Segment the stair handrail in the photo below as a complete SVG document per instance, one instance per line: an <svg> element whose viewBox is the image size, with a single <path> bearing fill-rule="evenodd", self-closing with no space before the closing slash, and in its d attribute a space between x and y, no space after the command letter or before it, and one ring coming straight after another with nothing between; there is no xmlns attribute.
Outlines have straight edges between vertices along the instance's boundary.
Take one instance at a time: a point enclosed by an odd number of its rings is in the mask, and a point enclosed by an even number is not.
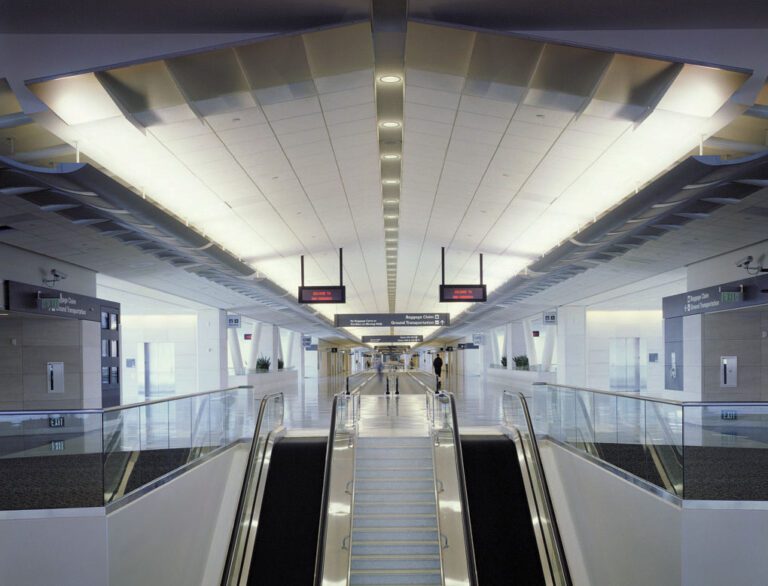
<svg viewBox="0 0 768 586"><path fill-rule="evenodd" d="M455 461L459 482L459 488L462 511L462 522L464 527L465 537L465 550L469 571L469 580L470 586L477 586L479 583L478 579L469 505L468 493L466 485L465 470L463 459L463 454L459 430L456 403L454 393L450 392L448 393L440 393L447 395L450 401L450 406L452 421L452 429L454 444L456 447L456 456Z"/></svg>
<svg viewBox="0 0 768 586"><path fill-rule="evenodd" d="M330 494L330 480L332 460L336 430L337 411L339 400L339 395L335 395L331 407L331 417L328 440L326 450L324 470L324 477L320 511L320 518L318 530L318 538L316 552L314 580L314 586L321 586L323 581L324 555L325 543L327 535L327 512Z"/></svg>
<svg viewBox="0 0 768 586"><path fill-rule="evenodd" d="M278 392L261 397L246 468L241 489L232 535L229 545L221 585L226 586L233 586L239 583L244 566L244 561L241 557L236 559L237 546L244 539L247 546L253 520L256 496L250 501L248 488L253 485L252 481L256 470L256 464L258 452L258 442L265 413L270 402L278 397L283 401L283 392ZM255 485L257 493L262 482L266 480L263 475L265 458L261 457L261 464L258 468L259 476ZM250 519L244 536L240 529L246 516ZM278 429L282 425L284 413L281 412L280 420L274 429ZM261 452L263 457L269 442L267 437ZM249 500L251 511L247 511ZM269 430L271 434L275 430ZM245 554L245 546L242 553Z"/></svg>
<svg viewBox="0 0 768 586"><path fill-rule="evenodd" d="M533 462L531 462L524 456L528 464L528 470L534 473L542 491L542 505L549 523L538 523L543 532L545 526L549 528L550 537L555 551L550 551L547 547L547 552L549 567L553 584L569 586L572 584L556 518L545 473L543 467L537 439L526 397L522 392L513 393L505 390L503 394L517 398L521 406L526 430L528 434L530 450ZM524 440L518 426L512 423L521 439Z"/></svg>

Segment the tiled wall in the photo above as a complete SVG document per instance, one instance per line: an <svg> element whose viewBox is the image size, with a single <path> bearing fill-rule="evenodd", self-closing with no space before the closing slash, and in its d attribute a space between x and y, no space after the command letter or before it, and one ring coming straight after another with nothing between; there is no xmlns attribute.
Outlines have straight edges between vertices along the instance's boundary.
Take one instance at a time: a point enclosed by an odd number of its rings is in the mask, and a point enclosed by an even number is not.
<svg viewBox="0 0 768 586"><path fill-rule="evenodd" d="M768 401L768 308L760 310L740 310L707 314L703 316L702 341L702 372L703 400ZM722 388L720 384L720 356L738 356L738 387Z"/></svg>
<svg viewBox="0 0 768 586"><path fill-rule="evenodd" d="M55 408L72 409L87 407L100 407L100 387L99 370L100 364L98 323L56 318L40 318L2 317L0 321L0 410L26 410ZM64 362L65 393L47 393L47 362Z"/></svg>

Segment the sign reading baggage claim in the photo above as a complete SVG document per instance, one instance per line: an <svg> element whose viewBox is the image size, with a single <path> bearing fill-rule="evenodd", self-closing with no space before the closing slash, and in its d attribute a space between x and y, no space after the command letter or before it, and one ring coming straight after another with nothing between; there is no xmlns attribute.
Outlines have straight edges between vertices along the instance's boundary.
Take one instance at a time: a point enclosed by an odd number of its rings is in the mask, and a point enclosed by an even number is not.
<svg viewBox="0 0 768 586"><path fill-rule="evenodd" d="M405 313L377 314L335 314L335 327L406 327L445 326L450 325L450 314L446 313Z"/></svg>

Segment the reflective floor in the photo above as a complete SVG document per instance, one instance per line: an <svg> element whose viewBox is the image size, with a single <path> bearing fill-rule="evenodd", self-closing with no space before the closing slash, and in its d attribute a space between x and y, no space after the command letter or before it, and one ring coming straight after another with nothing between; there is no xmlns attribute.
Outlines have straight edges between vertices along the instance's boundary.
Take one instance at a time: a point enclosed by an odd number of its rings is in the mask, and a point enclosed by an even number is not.
<svg viewBox="0 0 768 586"><path fill-rule="evenodd" d="M299 388L294 391L285 389L286 410L285 423L288 430L315 429L327 430L330 423L330 409L334 395L346 389L346 376L339 375L325 378L305 378L299 382ZM502 384L489 382L483 376L444 376L443 388L455 394L458 409L459 425L463 427L496 426L502 422L502 390L518 390ZM391 393L397 390L404 395L425 393L426 388L434 389L434 376L421 371L400 372L379 374L372 372L356 374L350 377L350 390L362 385L360 392L365 395L385 394L388 380Z"/></svg>

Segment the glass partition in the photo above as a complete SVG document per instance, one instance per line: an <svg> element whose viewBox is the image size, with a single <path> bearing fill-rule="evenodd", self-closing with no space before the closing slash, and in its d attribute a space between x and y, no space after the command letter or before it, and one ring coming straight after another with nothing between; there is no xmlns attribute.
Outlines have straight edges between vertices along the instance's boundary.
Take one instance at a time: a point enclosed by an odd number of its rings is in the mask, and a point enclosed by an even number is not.
<svg viewBox="0 0 768 586"><path fill-rule="evenodd" d="M528 402L536 434L570 446L681 498L703 500L768 500L768 479L765 474L768 462L768 403L694 403L670 401L648 397L548 384L536 384L530 394ZM505 399L505 415L510 424L518 426L522 423L515 420L514 401Z"/></svg>
<svg viewBox="0 0 768 586"><path fill-rule="evenodd" d="M242 441L249 442L253 435L258 405L252 386L224 390L102 410L76 410L21 412L0 412L0 510L39 509L105 506L148 484L189 464L213 451Z"/></svg>

